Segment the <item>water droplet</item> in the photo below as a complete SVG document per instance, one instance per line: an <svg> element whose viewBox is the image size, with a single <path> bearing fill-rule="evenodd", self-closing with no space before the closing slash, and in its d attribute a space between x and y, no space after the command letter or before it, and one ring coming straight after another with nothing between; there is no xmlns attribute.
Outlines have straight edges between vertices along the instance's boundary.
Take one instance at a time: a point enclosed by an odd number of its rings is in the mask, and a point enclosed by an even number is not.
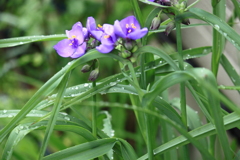
<svg viewBox="0 0 240 160"><path fill-rule="evenodd" d="M218 30L221 28L216 24L215 23L214 27L217 31Z"/></svg>
<svg viewBox="0 0 240 160"><path fill-rule="evenodd" d="M85 87L89 86L89 84L87 83L85 83L84 86Z"/></svg>
<svg viewBox="0 0 240 160"><path fill-rule="evenodd" d="M77 85L75 88L76 89L78 89Z"/></svg>
<svg viewBox="0 0 240 160"><path fill-rule="evenodd" d="M64 117L65 120L70 121L70 118L68 117Z"/></svg>
<svg viewBox="0 0 240 160"><path fill-rule="evenodd" d="M113 86L117 84L116 82L110 82L110 86Z"/></svg>
<svg viewBox="0 0 240 160"><path fill-rule="evenodd" d="M9 116L8 114L8 118L12 118L14 116L10 114Z"/></svg>
<svg viewBox="0 0 240 160"><path fill-rule="evenodd" d="M7 113L7 110L3 110L3 113Z"/></svg>
<svg viewBox="0 0 240 160"><path fill-rule="evenodd" d="M70 63L69 61L67 65L71 65L71 61Z"/></svg>

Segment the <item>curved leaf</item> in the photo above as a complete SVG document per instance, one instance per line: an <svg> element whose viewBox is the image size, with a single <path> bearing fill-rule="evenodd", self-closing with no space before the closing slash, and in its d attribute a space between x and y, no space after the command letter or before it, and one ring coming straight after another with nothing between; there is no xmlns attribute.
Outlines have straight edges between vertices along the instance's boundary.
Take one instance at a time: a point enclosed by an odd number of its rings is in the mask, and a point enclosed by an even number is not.
<svg viewBox="0 0 240 160"><path fill-rule="evenodd" d="M66 38L66 34L56 34L54 35L45 35L37 36L39 35L31 36L19 37L15 38L1 39L0 42L0 48L11 47L25 44L39 41L58 41L63 39Z"/></svg>

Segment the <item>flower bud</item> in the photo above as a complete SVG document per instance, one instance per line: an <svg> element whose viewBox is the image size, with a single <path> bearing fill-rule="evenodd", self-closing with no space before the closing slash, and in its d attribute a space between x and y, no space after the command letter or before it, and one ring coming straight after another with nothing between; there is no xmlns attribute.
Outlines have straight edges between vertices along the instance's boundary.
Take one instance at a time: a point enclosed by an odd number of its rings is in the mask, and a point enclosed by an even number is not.
<svg viewBox="0 0 240 160"><path fill-rule="evenodd" d="M124 46L127 50L131 50L136 44L136 42L132 40L126 40L128 41L124 42Z"/></svg>
<svg viewBox="0 0 240 160"><path fill-rule="evenodd" d="M90 81L94 81L98 78L99 74L99 69L97 68L92 71L91 72L88 79Z"/></svg>
<svg viewBox="0 0 240 160"><path fill-rule="evenodd" d="M182 24L189 25L190 23L189 19L184 19L183 21L182 19Z"/></svg>
<svg viewBox="0 0 240 160"><path fill-rule="evenodd" d="M138 47L136 44L131 51L133 53L137 51Z"/></svg>
<svg viewBox="0 0 240 160"><path fill-rule="evenodd" d="M124 58L127 58L131 56L131 52L127 50L122 51L120 52L120 56Z"/></svg>
<svg viewBox="0 0 240 160"><path fill-rule="evenodd" d="M175 28L175 22L173 21L171 22L167 25L167 26L165 30L165 34L168 36L171 31Z"/></svg>
<svg viewBox="0 0 240 160"><path fill-rule="evenodd" d="M152 22L150 28L152 30L157 30L159 28L161 21L159 16L158 16L156 17L152 20Z"/></svg>
<svg viewBox="0 0 240 160"><path fill-rule="evenodd" d="M91 70L91 66L87 64L83 66L81 70L81 72L85 73L90 71Z"/></svg>

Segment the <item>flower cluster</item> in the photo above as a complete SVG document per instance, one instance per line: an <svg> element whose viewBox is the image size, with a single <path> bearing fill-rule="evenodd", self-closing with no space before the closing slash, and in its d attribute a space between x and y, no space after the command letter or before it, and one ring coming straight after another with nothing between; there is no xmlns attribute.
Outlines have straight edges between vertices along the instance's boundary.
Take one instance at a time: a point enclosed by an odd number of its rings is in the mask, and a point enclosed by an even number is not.
<svg viewBox="0 0 240 160"><path fill-rule="evenodd" d="M147 34L148 30L147 28L142 28L137 20L134 16L130 16L125 18L120 21L116 20L113 25L110 24L96 25L95 19L92 17L88 17L87 21L86 28L82 26L81 22L75 23L70 31L66 30L66 34L68 38L60 41L54 46L54 48L60 56L65 57L78 58L82 56L86 53L88 49L96 48L99 52L103 53L107 53L111 52L114 48L120 48L120 50L125 52L127 49L127 52L131 52L131 50L134 46L136 40L141 38Z"/></svg>

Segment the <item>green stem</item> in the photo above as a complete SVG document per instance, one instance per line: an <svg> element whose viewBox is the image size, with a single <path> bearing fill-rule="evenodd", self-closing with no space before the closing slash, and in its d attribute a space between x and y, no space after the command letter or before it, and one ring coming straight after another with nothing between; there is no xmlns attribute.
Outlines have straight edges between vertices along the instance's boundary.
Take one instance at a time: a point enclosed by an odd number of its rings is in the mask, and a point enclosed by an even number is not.
<svg viewBox="0 0 240 160"><path fill-rule="evenodd" d="M97 108L96 106L97 98L95 93L92 98L92 99L94 103L94 105L92 107L92 133L96 138L97 136L97 119L96 121L97 117ZM92 66L95 70L96 65L96 61L94 59ZM92 83L92 87L95 88L96 86L96 81L95 79Z"/></svg>
<svg viewBox="0 0 240 160"><path fill-rule="evenodd" d="M213 29L213 38L212 55L212 61L211 66L213 74L217 77L217 74L219 66L221 54L222 54L225 42L225 40L224 36L215 29ZM213 0L212 0L213 14L217 16L224 21L225 21L225 6L226 4L225 0L221 0L220 2L216 2Z"/></svg>
<svg viewBox="0 0 240 160"><path fill-rule="evenodd" d="M182 50L181 28L181 24L180 22L176 22L176 30L177 42L177 46L178 56L179 66L180 70L184 70L184 66ZM186 126L187 129L187 121L186 104L186 97L185 88L185 84L184 82L180 84L180 92L181 112L181 116L183 124Z"/></svg>

